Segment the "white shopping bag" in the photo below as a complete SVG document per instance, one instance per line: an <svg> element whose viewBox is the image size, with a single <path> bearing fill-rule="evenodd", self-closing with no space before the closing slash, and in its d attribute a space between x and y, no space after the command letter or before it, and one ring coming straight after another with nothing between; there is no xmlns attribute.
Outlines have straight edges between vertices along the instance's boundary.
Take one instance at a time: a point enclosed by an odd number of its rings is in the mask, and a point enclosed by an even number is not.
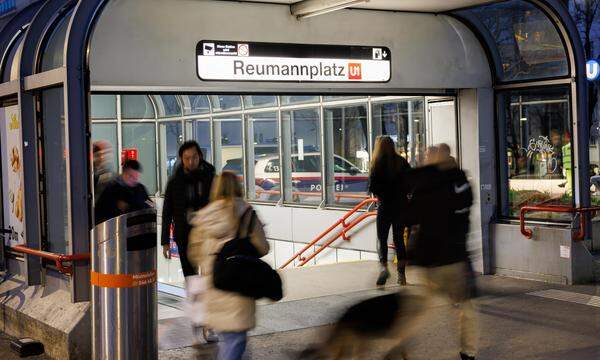
<svg viewBox="0 0 600 360"><path fill-rule="evenodd" d="M207 288L207 283L208 277L199 275L185 277L186 289L186 294L185 311L194 326L202 326L204 322L206 309L204 305L203 298Z"/></svg>

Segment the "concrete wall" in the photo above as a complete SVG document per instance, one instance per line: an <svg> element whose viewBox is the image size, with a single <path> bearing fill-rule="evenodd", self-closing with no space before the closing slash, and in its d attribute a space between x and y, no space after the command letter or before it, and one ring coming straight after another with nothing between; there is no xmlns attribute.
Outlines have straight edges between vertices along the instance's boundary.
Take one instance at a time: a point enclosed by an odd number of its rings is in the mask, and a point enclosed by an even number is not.
<svg viewBox="0 0 600 360"><path fill-rule="evenodd" d="M454 18L443 15L361 10L342 10L300 21L290 14L289 6L228 1L158 0L113 0L108 3L96 25L90 47L90 65L92 89L120 88L147 92L153 87L183 91L194 89L201 91L255 92L260 91L279 92L334 91L359 91L365 93L410 91L410 89L447 89L472 88L491 85L490 69L484 52L478 40L466 26ZM219 40L317 44L388 46L392 53L392 79L387 83L353 83L351 87L346 84L333 83L321 84L317 83L235 82L201 81L197 76L195 48L200 40Z"/></svg>
<svg viewBox="0 0 600 360"><path fill-rule="evenodd" d="M571 228L540 226L527 226L534 231L533 239L528 239L520 233L519 225L507 224L495 224L493 228L493 247L495 256L493 270L496 274L530 279L547 282L564 284L585 283L593 280L593 266L592 257L582 242L572 242L572 232Z"/></svg>

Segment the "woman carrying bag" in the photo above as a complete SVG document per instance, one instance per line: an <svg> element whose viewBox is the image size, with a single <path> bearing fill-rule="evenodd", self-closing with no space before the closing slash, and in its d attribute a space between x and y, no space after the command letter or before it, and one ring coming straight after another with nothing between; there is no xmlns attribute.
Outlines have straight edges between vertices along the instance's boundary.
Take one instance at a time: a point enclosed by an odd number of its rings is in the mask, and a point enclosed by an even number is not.
<svg viewBox="0 0 600 360"><path fill-rule="evenodd" d="M206 326L218 332L220 338L218 360L236 360L241 359L246 347L247 331L255 327L255 298L242 295L238 292L221 290L215 287L213 270L223 248L225 244L245 240L255 253L256 258L266 255L269 250L262 224L256 216L250 205L243 200L243 192L235 173L225 171L215 179L211 191L210 203L204 208L198 211L193 221L194 228L190 234L188 252L189 258L193 265L199 266L202 274L208 279L203 301L205 308L205 317L204 322Z"/></svg>

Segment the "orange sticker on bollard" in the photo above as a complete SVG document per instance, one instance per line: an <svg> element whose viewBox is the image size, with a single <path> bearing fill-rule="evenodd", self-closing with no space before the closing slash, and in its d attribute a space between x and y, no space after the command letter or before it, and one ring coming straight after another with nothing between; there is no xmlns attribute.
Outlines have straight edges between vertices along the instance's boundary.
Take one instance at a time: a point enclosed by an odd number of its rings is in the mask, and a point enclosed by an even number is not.
<svg viewBox="0 0 600 360"><path fill-rule="evenodd" d="M155 283L157 279L156 269L148 272L129 274L104 274L92 271L91 274L90 281L91 285L108 288L128 288L144 286Z"/></svg>

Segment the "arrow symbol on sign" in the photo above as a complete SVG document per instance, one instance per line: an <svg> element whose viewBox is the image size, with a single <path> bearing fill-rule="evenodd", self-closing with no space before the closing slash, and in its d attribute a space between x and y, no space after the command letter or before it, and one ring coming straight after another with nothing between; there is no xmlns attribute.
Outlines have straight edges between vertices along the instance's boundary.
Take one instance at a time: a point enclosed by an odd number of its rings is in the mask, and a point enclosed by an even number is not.
<svg viewBox="0 0 600 360"><path fill-rule="evenodd" d="M383 57L386 58L388 54L387 51L384 51L383 53Z"/></svg>

